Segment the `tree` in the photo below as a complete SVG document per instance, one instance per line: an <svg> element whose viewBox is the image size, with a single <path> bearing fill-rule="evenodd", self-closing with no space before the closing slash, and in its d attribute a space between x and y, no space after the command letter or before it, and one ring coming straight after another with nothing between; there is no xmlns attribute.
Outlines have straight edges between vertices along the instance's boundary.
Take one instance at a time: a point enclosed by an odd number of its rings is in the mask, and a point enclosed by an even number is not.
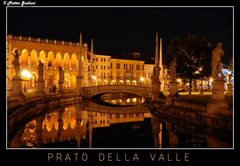
<svg viewBox="0 0 240 166"><path fill-rule="evenodd" d="M189 80L190 89L189 87L189 94L191 94L192 84L193 79L197 79L210 76L211 72L211 69L212 47L209 41L206 37L197 36L197 35L188 34L188 35L182 38L175 38L171 41L166 54L167 54L167 62L170 63L174 56L175 58L176 56L177 64L177 65L176 69L178 77Z"/></svg>

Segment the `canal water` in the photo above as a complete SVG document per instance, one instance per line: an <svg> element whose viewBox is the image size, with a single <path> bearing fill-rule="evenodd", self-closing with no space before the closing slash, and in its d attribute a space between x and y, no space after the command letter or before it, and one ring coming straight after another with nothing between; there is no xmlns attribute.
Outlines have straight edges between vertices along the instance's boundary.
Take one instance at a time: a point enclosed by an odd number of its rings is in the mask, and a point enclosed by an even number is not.
<svg viewBox="0 0 240 166"><path fill-rule="evenodd" d="M139 96L127 93L108 93L104 94L101 94L90 100L84 100L81 104L69 106L65 108L59 108L54 110L50 110L44 114L31 120L24 125L19 136L21 140L19 144L14 146L24 148L153 148L157 147L164 148L207 148L207 137L200 134L192 134L180 129L172 122L171 123L163 119L160 119L160 125L155 123L155 118L148 110L145 103L145 99Z"/></svg>

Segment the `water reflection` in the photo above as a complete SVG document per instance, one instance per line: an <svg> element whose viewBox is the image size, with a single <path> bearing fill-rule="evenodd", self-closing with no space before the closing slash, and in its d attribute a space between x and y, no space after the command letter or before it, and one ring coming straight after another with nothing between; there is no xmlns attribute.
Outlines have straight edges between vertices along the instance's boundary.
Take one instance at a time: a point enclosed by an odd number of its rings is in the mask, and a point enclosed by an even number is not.
<svg viewBox="0 0 240 166"><path fill-rule="evenodd" d="M102 101L110 104L122 106L130 106L144 103L144 101L145 101L143 97L133 94L127 93L107 93L102 95L101 94L100 98Z"/></svg>
<svg viewBox="0 0 240 166"><path fill-rule="evenodd" d="M227 147L231 146L231 141L219 142L218 138L212 136L206 135L205 130L199 130L199 126L189 125L187 122L175 119L168 118L168 120L152 114L150 114L144 104L140 104L126 107L111 107L103 105L99 105L91 100L87 100L79 105L75 105L70 107L53 110L32 120L23 126L23 132L19 134L20 139L18 147L15 145L11 147L44 148L155 148L196 148L219 147Z"/></svg>
<svg viewBox="0 0 240 166"><path fill-rule="evenodd" d="M142 130L147 122L144 122L151 117L150 113L146 112L128 113L116 113L92 112L87 111L83 109L78 106L73 106L59 110L43 115L42 125L37 129L37 120L35 119L25 125L24 131L21 137L21 147L37 147L37 141L41 138L41 145L38 147L61 147L60 145L61 143L63 148L67 146L74 147L117 147L122 139L112 139L112 141L108 140L110 135L115 136L111 130L115 128L121 128L125 129L125 136L129 135L131 129L136 130L147 138L147 135L151 140L151 134L145 134L144 132L148 132L152 130ZM137 147L143 147L140 142L134 146ZM41 131L41 135L36 134L38 130ZM151 146L151 142L147 145ZM149 123L148 126L152 126ZM106 137L103 141L103 137ZM131 138L128 138L130 142ZM105 145L103 144L105 141Z"/></svg>

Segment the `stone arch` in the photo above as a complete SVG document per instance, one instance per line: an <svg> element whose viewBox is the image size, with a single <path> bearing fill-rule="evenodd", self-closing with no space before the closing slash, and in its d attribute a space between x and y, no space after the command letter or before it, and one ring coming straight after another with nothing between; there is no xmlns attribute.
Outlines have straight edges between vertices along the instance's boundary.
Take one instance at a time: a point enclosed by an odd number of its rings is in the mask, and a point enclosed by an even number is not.
<svg viewBox="0 0 240 166"><path fill-rule="evenodd" d="M71 86L72 88L76 88L76 76L75 75L71 75Z"/></svg>
<svg viewBox="0 0 240 166"><path fill-rule="evenodd" d="M63 66L64 68L68 68L69 66L69 54L67 53L65 53L63 59Z"/></svg>
<svg viewBox="0 0 240 166"><path fill-rule="evenodd" d="M108 80L104 80L104 85L108 85L109 83L109 81Z"/></svg>
<svg viewBox="0 0 240 166"><path fill-rule="evenodd" d="M36 50L35 49L31 51L30 56L30 63L32 67L36 67L38 63L38 54Z"/></svg>
<svg viewBox="0 0 240 166"><path fill-rule="evenodd" d="M57 52L55 60L55 67L61 66L62 68L62 55L58 52Z"/></svg>
<svg viewBox="0 0 240 166"><path fill-rule="evenodd" d="M45 66L46 60L46 55L44 51L42 51L44 50L40 51L39 55L39 59Z"/></svg>
<svg viewBox="0 0 240 166"><path fill-rule="evenodd" d="M137 85L137 81L135 80L133 80L132 83L133 85Z"/></svg>
<svg viewBox="0 0 240 166"><path fill-rule="evenodd" d="M71 68L74 70L78 69L77 68L77 56L74 52L71 57Z"/></svg>
<svg viewBox="0 0 240 166"><path fill-rule="evenodd" d="M47 87L51 87L49 86L53 85L54 81L54 77L52 73L49 73L47 79Z"/></svg>
<svg viewBox="0 0 240 166"><path fill-rule="evenodd" d="M116 85L117 83L117 81L115 80L111 80L111 84L110 82L111 85Z"/></svg>
<svg viewBox="0 0 240 166"><path fill-rule="evenodd" d="M130 85L130 80L126 80L126 85Z"/></svg>
<svg viewBox="0 0 240 166"><path fill-rule="evenodd" d="M54 61L54 55L52 51L49 51L47 58L48 56L48 63L46 64L49 68L53 67Z"/></svg>
<svg viewBox="0 0 240 166"><path fill-rule="evenodd" d="M124 85L124 81L122 80L120 80L119 83L119 85Z"/></svg>
<svg viewBox="0 0 240 166"><path fill-rule="evenodd" d="M21 52L19 59L20 57L20 63L23 67L24 66L28 65L28 58L29 54L27 50L28 49L23 49Z"/></svg>
<svg viewBox="0 0 240 166"><path fill-rule="evenodd" d="M65 73L64 76L64 80L63 87L66 88L70 88L71 86L71 81L69 73Z"/></svg>
<svg viewBox="0 0 240 166"><path fill-rule="evenodd" d="M30 81L30 85L32 88L36 88L36 83L38 76L36 72L32 72L32 77Z"/></svg>

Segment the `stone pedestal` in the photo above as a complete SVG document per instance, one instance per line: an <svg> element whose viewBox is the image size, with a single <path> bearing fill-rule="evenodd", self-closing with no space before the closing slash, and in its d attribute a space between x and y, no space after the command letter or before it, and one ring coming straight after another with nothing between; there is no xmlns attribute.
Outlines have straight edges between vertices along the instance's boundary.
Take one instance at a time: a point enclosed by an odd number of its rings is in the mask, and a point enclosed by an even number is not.
<svg viewBox="0 0 240 166"><path fill-rule="evenodd" d="M59 94L63 94L64 90L63 92L63 83L59 83L59 88L58 92Z"/></svg>
<svg viewBox="0 0 240 166"><path fill-rule="evenodd" d="M160 131L160 122L157 116L156 118L156 115L152 115L151 120L152 131L152 135L154 139L154 144L155 148L159 148L161 144L160 139L160 135L159 137Z"/></svg>
<svg viewBox="0 0 240 166"><path fill-rule="evenodd" d="M44 96L45 95L44 88L44 81L42 81L38 80L37 82L36 80L37 89L36 94L39 96Z"/></svg>
<svg viewBox="0 0 240 166"><path fill-rule="evenodd" d="M82 95L82 77L77 77L77 81L76 88L77 95L83 96Z"/></svg>
<svg viewBox="0 0 240 166"><path fill-rule="evenodd" d="M226 94L232 94L232 90L233 86L230 82L226 84Z"/></svg>
<svg viewBox="0 0 240 166"><path fill-rule="evenodd" d="M152 81L152 101L157 101L159 97L160 93L160 81Z"/></svg>
<svg viewBox="0 0 240 166"><path fill-rule="evenodd" d="M210 114L216 114L227 115L231 115L231 110L229 108L228 104L225 99L224 88L224 80L220 78L213 81L213 86L212 95L210 100L207 105L207 113Z"/></svg>
<svg viewBox="0 0 240 166"><path fill-rule="evenodd" d="M174 95L178 92L178 82L176 81L170 81L169 84L169 94L166 100L166 105L170 105L173 104L173 99Z"/></svg>
<svg viewBox="0 0 240 166"><path fill-rule="evenodd" d="M12 79L12 93L10 97L8 97L12 100L17 100L24 104L25 102L26 97L25 96L22 91L22 79L17 77L16 77Z"/></svg>

